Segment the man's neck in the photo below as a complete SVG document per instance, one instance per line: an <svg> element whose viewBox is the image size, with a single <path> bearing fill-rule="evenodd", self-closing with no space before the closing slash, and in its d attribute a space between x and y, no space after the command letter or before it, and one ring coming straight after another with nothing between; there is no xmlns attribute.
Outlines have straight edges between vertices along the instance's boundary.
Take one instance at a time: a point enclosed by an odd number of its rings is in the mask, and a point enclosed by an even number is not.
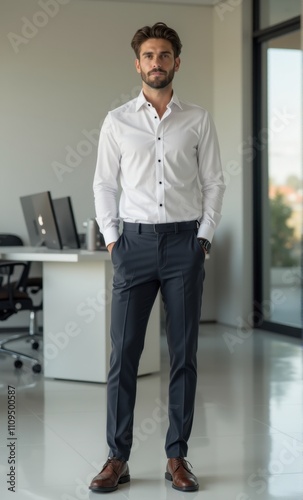
<svg viewBox="0 0 303 500"><path fill-rule="evenodd" d="M173 93L172 86L168 86L162 89L154 89L146 85L143 85L143 92L145 97L147 101L151 103L157 111L160 118L162 117L166 110L168 104L171 100Z"/></svg>

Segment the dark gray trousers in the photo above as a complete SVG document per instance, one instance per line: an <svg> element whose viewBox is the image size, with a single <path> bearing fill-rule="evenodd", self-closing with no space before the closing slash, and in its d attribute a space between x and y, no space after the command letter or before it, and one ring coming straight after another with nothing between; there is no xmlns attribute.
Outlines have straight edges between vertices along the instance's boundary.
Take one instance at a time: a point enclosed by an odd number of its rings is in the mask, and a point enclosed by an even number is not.
<svg viewBox="0 0 303 500"><path fill-rule="evenodd" d="M144 345L145 334L150 313L160 287L166 314L166 329L170 360L169 402L168 406L169 424L166 438L165 449L168 458L187 457L187 444L190 434L193 420L197 375L196 357L204 275L204 252L197 240L197 225L194 220L180 225L162 224L156 226L156 232L150 232L154 226L148 225L124 223L123 232L113 248L112 259L114 270L111 317L111 337L112 347L107 388L107 440L109 448L109 455L125 460L129 459L133 437L133 420L136 392L137 375L139 362Z"/></svg>

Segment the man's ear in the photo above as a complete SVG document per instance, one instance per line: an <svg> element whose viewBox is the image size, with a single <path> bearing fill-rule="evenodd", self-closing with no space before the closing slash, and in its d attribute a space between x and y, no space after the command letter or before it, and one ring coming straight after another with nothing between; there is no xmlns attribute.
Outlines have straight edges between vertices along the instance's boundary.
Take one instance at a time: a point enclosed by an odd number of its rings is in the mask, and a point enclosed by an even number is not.
<svg viewBox="0 0 303 500"><path fill-rule="evenodd" d="M178 71L181 63L180 57L177 57L175 60L175 71Z"/></svg>
<svg viewBox="0 0 303 500"><path fill-rule="evenodd" d="M141 71L139 59L135 59L135 66L138 73L141 73Z"/></svg>

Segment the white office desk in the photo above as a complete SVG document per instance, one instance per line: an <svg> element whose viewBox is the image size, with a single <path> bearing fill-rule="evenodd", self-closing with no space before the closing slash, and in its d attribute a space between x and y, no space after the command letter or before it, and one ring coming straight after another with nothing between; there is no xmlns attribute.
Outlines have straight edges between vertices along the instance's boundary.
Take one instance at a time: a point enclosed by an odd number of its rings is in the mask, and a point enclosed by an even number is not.
<svg viewBox="0 0 303 500"><path fill-rule="evenodd" d="M42 261L43 273L43 330L44 334L43 351L43 367L45 377L106 383L109 365L110 349L110 315L112 280L112 265L110 256L107 251L90 252L85 250L52 250L43 248L23 247L0 247L0 259L24 261ZM160 371L160 305L158 296L154 305L149 322L147 331L144 351L141 358L139 369L139 375Z"/></svg>

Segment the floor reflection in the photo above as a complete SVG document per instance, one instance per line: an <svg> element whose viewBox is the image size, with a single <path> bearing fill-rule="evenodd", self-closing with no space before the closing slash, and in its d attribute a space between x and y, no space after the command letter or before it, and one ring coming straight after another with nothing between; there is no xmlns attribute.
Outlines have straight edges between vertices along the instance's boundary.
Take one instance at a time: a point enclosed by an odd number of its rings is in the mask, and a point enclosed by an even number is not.
<svg viewBox="0 0 303 500"><path fill-rule="evenodd" d="M224 325L206 324L201 326L198 359L199 374L194 422L188 457L200 482L200 490L193 494L184 494L173 490L170 483L164 479L166 461L164 443L168 423L167 408L167 393L169 374L169 363L165 337L161 343L161 373L139 378L135 419L134 445L130 461L131 483L112 494L115 499L143 500L172 500L191 497L203 500L264 500L281 499L302 500L303 482L303 379L302 346L298 340L260 331L253 331L230 349L226 341L226 334L236 337L240 332ZM0 402L1 408L0 477L4 478L7 473L6 429L7 409L7 388L9 384L17 388L18 471L18 485L17 500L70 500L95 499L97 495L89 491L87 487L94 474L101 469L107 453L105 438L106 414L106 385L44 379L43 375L35 375L25 367L19 372L13 368L11 360L0 355L1 384L0 389ZM11 498L3 480L0 484L1 500Z"/></svg>

